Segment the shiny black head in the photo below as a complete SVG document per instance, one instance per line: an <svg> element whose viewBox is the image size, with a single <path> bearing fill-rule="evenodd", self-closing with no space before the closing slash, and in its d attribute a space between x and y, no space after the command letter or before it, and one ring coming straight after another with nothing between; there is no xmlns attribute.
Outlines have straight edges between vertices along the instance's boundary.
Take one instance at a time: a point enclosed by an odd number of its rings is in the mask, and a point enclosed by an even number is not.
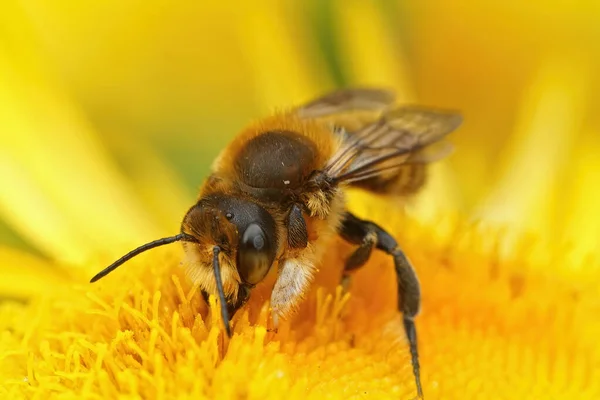
<svg viewBox="0 0 600 400"><path fill-rule="evenodd" d="M228 303L237 301L229 296L241 286L246 289L251 288L265 278L274 262L278 247L278 240L276 224L271 214L258 204L238 198L223 195L219 196L214 195L202 199L188 211L182 223L181 233L175 236L157 240L143 245L125 255L92 278L91 282L95 282L108 274L130 259L149 249L179 241L186 243L185 250L198 263L197 268L210 268L215 275L214 289L220 300L223 320L227 333L230 334L229 322ZM231 273L232 266L236 269L241 282L237 281ZM199 281L201 287L208 287L213 284ZM221 259L228 260L228 265L221 265Z"/></svg>
<svg viewBox="0 0 600 400"><path fill-rule="evenodd" d="M213 195L202 199L189 211L184 220L182 230L196 238L200 244L213 245L218 245L221 249L230 259L235 260L236 268L242 283L247 286L253 286L260 282L268 273L275 259L278 247L278 241L276 224L270 213L256 203L235 197L220 195Z"/></svg>

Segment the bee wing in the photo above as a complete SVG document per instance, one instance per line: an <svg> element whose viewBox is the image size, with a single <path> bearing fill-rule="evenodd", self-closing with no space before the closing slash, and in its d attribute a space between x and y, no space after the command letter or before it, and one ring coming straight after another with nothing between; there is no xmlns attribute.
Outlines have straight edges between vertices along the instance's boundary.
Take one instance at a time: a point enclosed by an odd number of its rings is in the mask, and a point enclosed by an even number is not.
<svg viewBox="0 0 600 400"><path fill-rule="evenodd" d="M303 105L296 110L299 116L306 118L317 118L350 111L380 111L394 103L395 99L395 93L389 90L376 88L349 88L335 91L323 96Z"/></svg>
<svg viewBox="0 0 600 400"><path fill-rule="evenodd" d="M390 161L382 163L381 166L372 169L368 174L360 175L354 178L347 179L346 183L380 194L407 196L416 193L425 183L427 176L427 164L441 159L447 156L453 150L453 146L449 142L441 141L428 146L421 150L411 153L409 157L400 161Z"/></svg>
<svg viewBox="0 0 600 400"><path fill-rule="evenodd" d="M395 101L395 93L389 90L377 88L350 88L336 91L323 96L303 105L295 110L297 114L302 118L316 119L323 123L330 124L336 132L349 132L356 131L376 121L382 111L390 107Z"/></svg>
<svg viewBox="0 0 600 400"><path fill-rule="evenodd" d="M345 133L339 150L331 158L324 171L335 182L355 182L371 178L385 171L389 173L393 170L407 164L428 162L436 158L426 149L460 126L462 118L458 113L415 106L403 106L383 113L379 119L354 132ZM439 145L446 150L436 153L438 155L448 151L449 146Z"/></svg>

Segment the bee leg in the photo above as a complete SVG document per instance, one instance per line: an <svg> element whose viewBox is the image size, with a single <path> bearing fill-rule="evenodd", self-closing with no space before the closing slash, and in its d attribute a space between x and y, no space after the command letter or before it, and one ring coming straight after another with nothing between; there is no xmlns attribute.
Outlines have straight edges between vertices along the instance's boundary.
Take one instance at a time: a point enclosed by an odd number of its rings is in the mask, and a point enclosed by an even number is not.
<svg viewBox="0 0 600 400"><path fill-rule="evenodd" d="M398 294L398 308L402 312L404 328L409 344L410 351L418 398L423 398L421 381L416 329L414 319L420 310L420 285L416 274L409 261L393 237L382 228L373 222L362 220L346 211L338 234L347 241L359 245L358 249L351 255L346 263L345 272L361 267L367 261L373 247L371 238L376 237L375 247L385 252L393 257L397 276Z"/></svg>
<svg viewBox="0 0 600 400"><path fill-rule="evenodd" d="M347 291L349 287L351 278L351 272L363 266L368 261L377 242L377 236L375 232L371 230L363 231L359 231L348 225L349 230L342 228L342 235L346 241L360 245L348 258L347 257L342 275L341 284L344 291Z"/></svg>
<svg viewBox="0 0 600 400"><path fill-rule="evenodd" d="M244 285L240 285L237 298L233 302L232 299L228 299L227 302L228 313L230 318L234 316L237 311L246 304L250 296L250 287Z"/></svg>
<svg viewBox="0 0 600 400"><path fill-rule="evenodd" d="M302 210L298 204L294 204L291 208L287 219L288 237L288 244L290 248L306 248L308 243L308 236L306 224L305 220L302 213Z"/></svg>
<svg viewBox="0 0 600 400"><path fill-rule="evenodd" d="M209 293L203 290L200 290L202 297L205 302L208 308L209 304L209 297L210 297Z"/></svg>
<svg viewBox="0 0 600 400"><path fill-rule="evenodd" d="M237 298L235 299L227 298L227 305L228 315L232 318L237 311L246 304L250 296L250 292L251 288L245 285L240 285L238 292ZM207 291L201 290L202 297L208 305L209 303L209 295Z"/></svg>

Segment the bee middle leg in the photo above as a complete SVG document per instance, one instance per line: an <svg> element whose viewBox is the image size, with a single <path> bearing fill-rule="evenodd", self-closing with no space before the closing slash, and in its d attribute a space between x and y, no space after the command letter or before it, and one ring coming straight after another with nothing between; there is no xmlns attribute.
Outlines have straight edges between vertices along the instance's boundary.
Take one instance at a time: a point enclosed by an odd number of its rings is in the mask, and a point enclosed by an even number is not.
<svg viewBox="0 0 600 400"><path fill-rule="evenodd" d="M382 228L373 222L360 219L347 211L343 217L342 223L339 229L340 236L345 240L359 246L347 259L342 280L342 285L347 284L349 272L363 266L368 260L374 247L381 250L393 257L397 279L398 301L398 309L403 313L403 324L409 345L418 398L423 398L422 387L420 377L420 368L417 341L417 335L414 320L420 309L420 285L416 274L412 266L394 238Z"/></svg>
<svg viewBox="0 0 600 400"><path fill-rule="evenodd" d="M367 225L354 223L349 218L357 218L350 214L344 220L340 234L348 242L360 245L354 251L346 260L342 274L341 283L344 291L348 290L351 278L351 272L365 265L369 259L377 242L377 235L375 231L370 229Z"/></svg>

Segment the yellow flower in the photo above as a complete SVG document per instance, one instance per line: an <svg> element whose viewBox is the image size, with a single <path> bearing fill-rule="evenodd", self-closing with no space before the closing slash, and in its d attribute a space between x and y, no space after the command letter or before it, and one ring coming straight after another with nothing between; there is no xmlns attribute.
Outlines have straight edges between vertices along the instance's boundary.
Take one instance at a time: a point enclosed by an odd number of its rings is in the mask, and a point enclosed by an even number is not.
<svg viewBox="0 0 600 400"><path fill-rule="evenodd" d="M249 117L314 96L338 84L380 84L401 90L403 102L418 101L465 110L466 124L452 139L458 146L454 156L434 166L429 186L401 212L390 212L390 200L353 192L350 203L353 211L382 225L396 236L418 270L423 289L423 311L417 320L424 390L427 399L477 398L600 399L599 300L598 221L600 135L587 114L595 100L599 59L594 4L564 10L561 2L543 3L544 17L536 17L535 7L433 1L424 6L347 1L288 3L265 1L263 10L190 3L178 8L145 1L138 4L110 1L97 5L59 1L49 5L8 0L0 8L0 241L0 326L0 398L150 398L303 398L412 398L415 394L410 358L396 305L395 279L389 258L379 253L354 276L350 295L343 295L337 286L341 266L351 247L339 240L325 256L313 289L295 317L276 332L267 332L269 281L255 290L248 306L234 317L234 337L226 340L214 302L209 309L179 267L181 251L177 245L143 254L95 286L86 282L96 272L132 246L177 231L179 220L193 199L185 180L197 185L212 156ZM565 34L554 40L547 39L557 30Z"/></svg>

